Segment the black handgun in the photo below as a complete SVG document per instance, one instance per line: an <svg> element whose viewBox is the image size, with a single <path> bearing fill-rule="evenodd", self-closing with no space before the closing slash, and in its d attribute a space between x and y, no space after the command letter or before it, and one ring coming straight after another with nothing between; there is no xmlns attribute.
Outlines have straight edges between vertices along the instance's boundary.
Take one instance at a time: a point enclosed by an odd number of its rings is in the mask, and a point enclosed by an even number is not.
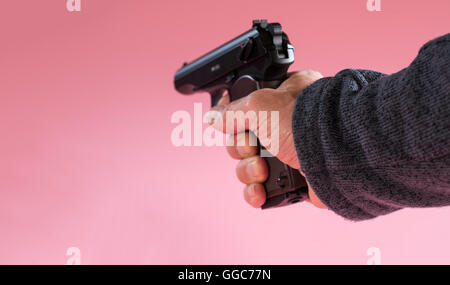
<svg viewBox="0 0 450 285"><path fill-rule="evenodd" d="M198 92L209 92L211 96L211 105L215 106L227 90L231 101L241 98L260 88L277 88L287 77L287 70L294 60L294 49L279 23L269 23L265 20L255 20L251 29L194 61L189 64L185 63L183 67L175 73L174 87L182 94L192 94ZM264 183L266 194L266 201L261 209L284 206L305 200L307 196L307 185L303 176L296 170L283 163L275 157L265 157L269 171L269 177Z"/></svg>

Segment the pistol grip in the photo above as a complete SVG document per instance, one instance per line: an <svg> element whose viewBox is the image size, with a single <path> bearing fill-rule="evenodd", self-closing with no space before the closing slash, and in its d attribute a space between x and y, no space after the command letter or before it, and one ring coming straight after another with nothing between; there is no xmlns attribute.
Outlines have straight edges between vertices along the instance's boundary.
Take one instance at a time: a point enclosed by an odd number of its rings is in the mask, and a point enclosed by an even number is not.
<svg viewBox="0 0 450 285"><path fill-rule="evenodd" d="M272 156L270 157L264 157L265 161L267 162L269 173L268 179L263 183L266 193L266 201L262 208L263 209L285 206L295 203L303 201L308 197L308 191L307 184L304 177L300 174L298 170L294 169L280 161L277 157ZM277 88L282 81L283 80L269 81L256 81L251 76L245 75L237 79L234 83L229 92L230 98L230 102L246 96L257 89L266 88ZM258 145L260 146L260 154L264 149L258 141Z"/></svg>
<svg viewBox="0 0 450 285"><path fill-rule="evenodd" d="M306 182L304 178L297 169L294 169L280 161L277 157L264 157L265 161L267 162L269 173L268 179L263 183L266 193L266 201L262 208L263 209L285 206L295 203L303 201L308 197L308 190Z"/></svg>

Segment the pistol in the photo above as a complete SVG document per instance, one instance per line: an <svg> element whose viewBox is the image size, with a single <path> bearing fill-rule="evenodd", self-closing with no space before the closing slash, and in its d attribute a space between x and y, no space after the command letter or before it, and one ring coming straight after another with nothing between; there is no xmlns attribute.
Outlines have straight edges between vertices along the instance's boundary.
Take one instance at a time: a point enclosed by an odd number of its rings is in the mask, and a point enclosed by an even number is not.
<svg viewBox="0 0 450 285"><path fill-rule="evenodd" d="M229 94L231 102L243 97L258 89L265 88L277 88L287 77L287 70L294 60L294 49L279 23L269 23L265 20L254 20L251 29L190 63L186 63L175 74L174 84L177 91L187 95L199 92L208 92L211 96L211 105L216 106L226 90ZM285 206L306 200L308 191L306 181L299 171L290 167L282 162L277 157L264 157L267 163L269 172L267 180L263 183L266 191L266 201L262 209ZM260 150L264 150L259 142Z"/></svg>

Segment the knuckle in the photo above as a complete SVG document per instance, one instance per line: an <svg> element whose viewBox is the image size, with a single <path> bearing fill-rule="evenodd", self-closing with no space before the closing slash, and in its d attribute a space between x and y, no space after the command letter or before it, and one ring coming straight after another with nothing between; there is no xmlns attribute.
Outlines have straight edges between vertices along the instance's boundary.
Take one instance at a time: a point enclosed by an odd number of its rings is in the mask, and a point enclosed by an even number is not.
<svg viewBox="0 0 450 285"><path fill-rule="evenodd" d="M259 89L255 91L254 91L247 96L248 98L248 109L256 111L260 109L262 104L265 104L268 97L272 96L272 95L275 90L276 89L266 88L262 88L264 89Z"/></svg>
<svg viewBox="0 0 450 285"><path fill-rule="evenodd" d="M258 101L261 93L260 91L262 90L256 90L248 95L247 104L248 109L251 110L255 110L257 107Z"/></svg>
<svg viewBox="0 0 450 285"><path fill-rule="evenodd" d="M314 73L315 73L315 71L311 69L307 69L300 71L299 75L300 74L301 75L310 75Z"/></svg>
<svg viewBox="0 0 450 285"><path fill-rule="evenodd" d="M236 148L237 147L231 146L227 146L226 149L229 155L234 159L240 159L242 158L240 154Z"/></svg>
<svg viewBox="0 0 450 285"><path fill-rule="evenodd" d="M249 177L246 170L246 166L247 164L245 160L240 160L237 165L235 170L236 176L239 180L241 182L245 184L249 182Z"/></svg>

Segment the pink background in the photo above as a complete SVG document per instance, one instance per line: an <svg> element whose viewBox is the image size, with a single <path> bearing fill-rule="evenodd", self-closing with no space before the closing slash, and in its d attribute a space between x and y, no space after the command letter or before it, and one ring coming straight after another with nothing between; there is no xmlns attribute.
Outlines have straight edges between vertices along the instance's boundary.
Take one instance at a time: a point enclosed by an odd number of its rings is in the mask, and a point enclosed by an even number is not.
<svg viewBox="0 0 450 285"><path fill-rule="evenodd" d="M408 65L426 41L448 32L450 4L448 0L418 1L382 1L382 12L367 12L365 0L339 1L316 0L312 1L238 1L140 1L82 0L82 11L69 13L63 0L39 1L22 1L4 0L0 9L0 264L66 264L66 250L73 246L81 249L81 264L366 264L366 250L373 246L380 248L382 264L449 263L450 249L450 208L405 210L367 222L355 223L347 221L328 211L320 211L307 204L266 211L249 208L242 198L242 186L234 175L235 162L219 147L177 148L171 145L170 134L175 125L170 123L172 112L179 110L193 111L193 102L203 102L205 110L209 105L209 95L182 96L173 91L173 74L184 61L193 59L250 28L252 18L264 18L281 22L296 48L296 62L291 70L312 68L330 76L345 68L366 68L391 73Z"/></svg>

